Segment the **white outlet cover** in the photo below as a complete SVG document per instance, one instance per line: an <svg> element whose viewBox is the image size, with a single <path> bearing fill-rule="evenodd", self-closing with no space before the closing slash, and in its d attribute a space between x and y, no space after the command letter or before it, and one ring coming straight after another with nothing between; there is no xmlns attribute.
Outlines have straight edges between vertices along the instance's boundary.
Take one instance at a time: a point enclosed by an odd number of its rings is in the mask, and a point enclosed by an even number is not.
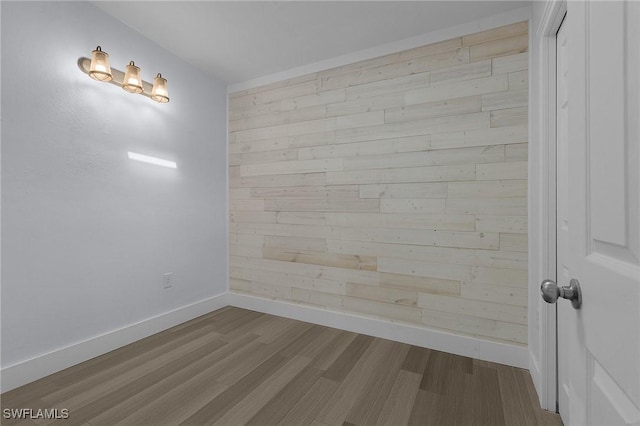
<svg viewBox="0 0 640 426"><path fill-rule="evenodd" d="M163 287L164 289L171 288L172 286L172 279L173 273L169 272L170 273L165 273L163 276Z"/></svg>

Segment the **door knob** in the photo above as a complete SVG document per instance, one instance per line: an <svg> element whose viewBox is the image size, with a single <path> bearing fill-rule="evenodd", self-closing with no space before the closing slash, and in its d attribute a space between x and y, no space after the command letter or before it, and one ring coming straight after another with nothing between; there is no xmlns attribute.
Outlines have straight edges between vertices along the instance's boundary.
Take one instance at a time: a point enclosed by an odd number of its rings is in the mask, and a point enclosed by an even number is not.
<svg viewBox="0 0 640 426"><path fill-rule="evenodd" d="M541 284L541 290L542 298L548 303L555 303L559 297L570 300L574 309L580 309L582 300L580 285L577 279L571 279L569 286L558 287L556 282L546 279Z"/></svg>

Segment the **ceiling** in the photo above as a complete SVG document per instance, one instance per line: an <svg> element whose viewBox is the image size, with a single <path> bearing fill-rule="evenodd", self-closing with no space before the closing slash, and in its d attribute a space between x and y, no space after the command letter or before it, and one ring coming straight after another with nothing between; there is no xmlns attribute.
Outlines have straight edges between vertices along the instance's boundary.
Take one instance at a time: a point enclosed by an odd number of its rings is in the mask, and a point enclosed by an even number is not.
<svg viewBox="0 0 640 426"><path fill-rule="evenodd" d="M529 2L517 1L476 1L152 1L95 1L97 6L182 59L213 76L232 84L310 64L354 52L487 17L525 6Z"/></svg>

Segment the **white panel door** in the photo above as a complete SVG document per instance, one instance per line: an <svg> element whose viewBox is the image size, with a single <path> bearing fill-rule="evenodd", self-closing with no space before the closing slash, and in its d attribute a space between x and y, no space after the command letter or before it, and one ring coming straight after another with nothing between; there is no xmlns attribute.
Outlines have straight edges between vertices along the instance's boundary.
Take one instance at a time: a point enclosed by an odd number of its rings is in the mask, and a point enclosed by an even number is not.
<svg viewBox="0 0 640 426"><path fill-rule="evenodd" d="M578 311L566 300L558 300L558 367L560 412L566 425L640 425L640 415L640 107L640 1L568 2L568 17L558 35L558 285L567 286L571 278L579 279L582 290L582 306Z"/></svg>

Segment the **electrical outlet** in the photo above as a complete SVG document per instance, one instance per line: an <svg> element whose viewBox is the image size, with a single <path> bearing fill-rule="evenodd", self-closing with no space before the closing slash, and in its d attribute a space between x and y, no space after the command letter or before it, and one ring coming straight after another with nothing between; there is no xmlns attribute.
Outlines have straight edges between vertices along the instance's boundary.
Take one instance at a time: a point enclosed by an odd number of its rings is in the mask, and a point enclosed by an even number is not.
<svg viewBox="0 0 640 426"><path fill-rule="evenodd" d="M172 272L168 272L163 274L163 288L166 289L171 288L173 279L172 280L173 274Z"/></svg>

